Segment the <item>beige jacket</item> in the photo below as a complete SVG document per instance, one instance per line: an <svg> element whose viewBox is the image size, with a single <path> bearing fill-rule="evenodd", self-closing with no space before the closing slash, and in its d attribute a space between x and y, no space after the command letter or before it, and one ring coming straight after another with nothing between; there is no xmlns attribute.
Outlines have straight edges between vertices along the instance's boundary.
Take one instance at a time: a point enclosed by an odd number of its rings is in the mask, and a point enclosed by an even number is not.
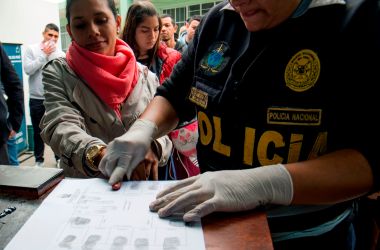
<svg viewBox="0 0 380 250"><path fill-rule="evenodd" d="M61 166L65 171L65 175L69 177L89 177L100 176L99 172L93 173L84 165L85 155L85 150L90 146L94 144L107 144L115 138L120 136L126 132L135 120L139 117L153 97L159 84L157 77L144 66L138 63L139 67L139 79L133 91L121 108L122 117L121 121L114 111L100 100L94 93L72 70L68 65L65 58L58 58L47 64L43 71L43 80L45 95L45 99L44 103L46 111L41 121L40 126L42 130L41 135L44 142L50 146L55 154L61 157ZM162 154L159 163L160 166L165 165L170 155L172 144L169 137L165 136L158 139L156 145L160 145Z"/></svg>

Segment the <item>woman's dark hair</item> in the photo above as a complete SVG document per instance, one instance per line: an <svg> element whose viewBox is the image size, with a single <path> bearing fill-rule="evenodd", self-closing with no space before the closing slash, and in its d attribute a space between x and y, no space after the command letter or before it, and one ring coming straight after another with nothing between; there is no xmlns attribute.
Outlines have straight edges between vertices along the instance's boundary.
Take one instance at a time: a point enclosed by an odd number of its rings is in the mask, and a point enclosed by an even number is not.
<svg viewBox="0 0 380 250"><path fill-rule="evenodd" d="M153 48L148 51L148 59L149 65L146 65L149 67L153 61L159 46L160 40L160 34L162 26L161 20L159 17L158 13L153 4L149 1L139 1L134 3L129 7L125 21L125 25L124 26L123 31L120 37L123 40L131 47L135 54L136 58L138 58L140 53L138 47L136 40L136 30L139 24L143 22L146 17L152 17L156 16L158 20L159 24L159 33L158 38Z"/></svg>
<svg viewBox="0 0 380 250"><path fill-rule="evenodd" d="M69 25L70 23L70 9L73 3L81 0L67 0L66 3L66 18ZM114 0L107 0L108 4L109 7L115 18L115 20L117 16L117 12Z"/></svg>

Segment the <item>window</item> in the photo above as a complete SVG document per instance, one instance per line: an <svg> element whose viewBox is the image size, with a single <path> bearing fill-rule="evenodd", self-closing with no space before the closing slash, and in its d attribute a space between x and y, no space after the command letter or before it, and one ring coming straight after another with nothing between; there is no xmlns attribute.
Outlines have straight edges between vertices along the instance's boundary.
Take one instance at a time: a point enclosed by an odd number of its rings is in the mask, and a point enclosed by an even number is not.
<svg viewBox="0 0 380 250"><path fill-rule="evenodd" d="M63 32L62 34L61 32L61 41L62 45L62 49L65 53L67 51L71 42L71 39L68 33L67 32Z"/></svg>
<svg viewBox="0 0 380 250"><path fill-rule="evenodd" d="M174 19L175 17L175 9L167 9L162 11L164 12L162 13L167 14L173 17Z"/></svg>
<svg viewBox="0 0 380 250"><path fill-rule="evenodd" d="M62 26L60 27L60 31L61 43L62 49L65 53L67 51L71 42L71 39L67 31L66 30L66 26Z"/></svg>
<svg viewBox="0 0 380 250"><path fill-rule="evenodd" d="M183 25L188 18L194 15L204 15L215 5L222 2L223 1L215 1L217 2L212 2L187 6L177 8L167 9L163 9L163 14L168 14L172 16L175 20L175 21L179 28Z"/></svg>
<svg viewBox="0 0 380 250"><path fill-rule="evenodd" d="M202 15L206 14L209 10L210 9L214 6L214 3L207 3L205 4L201 4L201 15Z"/></svg>
<svg viewBox="0 0 380 250"><path fill-rule="evenodd" d="M194 15L200 15L200 6L198 3L197 5L193 5L188 7L189 8L188 13L188 17L190 17Z"/></svg>
<svg viewBox="0 0 380 250"><path fill-rule="evenodd" d="M186 20L186 8L184 7L180 8L176 8L175 11L176 15L172 17L175 19L175 21L179 28L180 27L185 24L184 20Z"/></svg>

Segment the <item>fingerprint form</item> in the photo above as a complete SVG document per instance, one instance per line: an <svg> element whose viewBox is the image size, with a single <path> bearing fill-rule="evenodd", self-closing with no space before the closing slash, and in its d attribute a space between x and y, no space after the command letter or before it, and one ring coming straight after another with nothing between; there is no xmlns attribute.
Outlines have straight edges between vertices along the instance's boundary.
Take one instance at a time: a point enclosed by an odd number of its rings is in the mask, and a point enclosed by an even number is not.
<svg viewBox="0 0 380 250"><path fill-rule="evenodd" d="M119 236L115 237L112 243L110 250L123 250L124 248L124 246L126 246L128 242L128 239L126 237L122 236Z"/></svg>
<svg viewBox="0 0 380 250"><path fill-rule="evenodd" d="M76 238L76 236L74 235L67 235L59 244L58 246L61 248L70 249L72 248L71 245Z"/></svg>
<svg viewBox="0 0 380 250"><path fill-rule="evenodd" d="M138 250L148 250L149 248L149 242L147 238L137 238L134 243L135 249Z"/></svg>
<svg viewBox="0 0 380 250"><path fill-rule="evenodd" d="M178 250L180 246L180 241L178 237L168 237L164 239L163 246L163 250Z"/></svg>
<svg viewBox="0 0 380 250"><path fill-rule="evenodd" d="M82 247L83 250L90 250L95 248L95 247L99 240L100 242L101 236L99 235L89 235L84 244Z"/></svg>

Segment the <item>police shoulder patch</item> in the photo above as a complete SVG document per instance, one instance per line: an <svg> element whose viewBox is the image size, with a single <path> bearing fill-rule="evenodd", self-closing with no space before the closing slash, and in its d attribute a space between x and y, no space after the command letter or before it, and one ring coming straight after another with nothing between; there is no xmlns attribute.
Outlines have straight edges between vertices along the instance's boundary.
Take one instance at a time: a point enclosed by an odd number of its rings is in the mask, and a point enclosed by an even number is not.
<svg viewBox="0 0 380 250"><path fill-rule="evenodd" d="M307 90L314 86L318 79L320 74L320 61L317 54L313 51L308 49L303 49L294 55L288 63L286 67L284 76L286 85L288 87L292 90L298 92L302 92Z"/></svg>
<svg viewBox="0 0 380 250"><path fill-rule="evenodd" d="M224 69L227 64L229 60L228 52L229 50L229 46L224 42L215 42L209 49L207 53L202 59L200 62L200 68L205 75L215 75L217 74Z"/></svg>

